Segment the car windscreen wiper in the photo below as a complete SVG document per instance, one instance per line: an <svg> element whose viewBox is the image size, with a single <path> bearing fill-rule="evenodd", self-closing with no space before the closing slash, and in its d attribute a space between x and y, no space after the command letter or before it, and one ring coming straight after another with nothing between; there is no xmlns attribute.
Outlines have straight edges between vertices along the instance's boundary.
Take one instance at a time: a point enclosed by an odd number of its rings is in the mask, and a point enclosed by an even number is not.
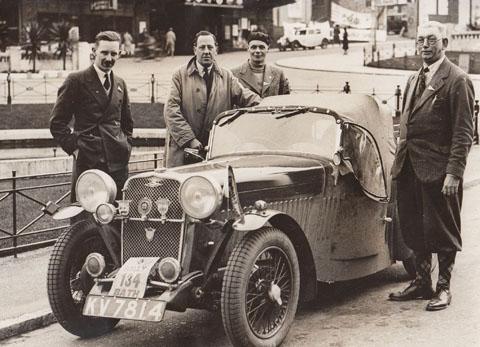
<svg viewBox="0 0 480 347"><path fill-rule="evenodd" d="M284 114L279 116L275 117L275 119L279 119L292 117L297 115L300 114L306 113L311 108L307 107L303 107L290 112Z"/></svg>
<svg viewBox="0 0 480 347"><path fill-rule="evenodd" d="M224 127L222 126L230 124L242 115L248 111L249 110L243 109L241 109L232 114L230 117L226 116L227 117L228 117L223 123L219 124L219 127Z"/></svg>

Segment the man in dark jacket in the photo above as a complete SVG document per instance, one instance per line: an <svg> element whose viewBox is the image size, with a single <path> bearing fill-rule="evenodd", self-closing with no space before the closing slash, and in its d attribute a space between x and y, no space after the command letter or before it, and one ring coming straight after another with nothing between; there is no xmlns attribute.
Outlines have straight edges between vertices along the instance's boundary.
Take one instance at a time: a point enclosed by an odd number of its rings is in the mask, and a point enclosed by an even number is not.
<svg viewBox="0 0 480 347"><path fill-rule="evenodd" d="M266 34L259 32L252 32L248 39L248 50L250 57L248 61L232 70L232 72L240 81L242 85L259 95L262 98L269 96L290 94L290 90L289 83L282 70L266 63L266 57L269 49L270 41L270 37Z"/></svg>
<svg viewBox="0 0 480 347"><path fill-rule="evenodd" d="M396 301L419 299L431 299L426 308L430 311L445 309L451 303L450 281L456 253L461 250L462 244L460 232L460 212L462 200L462 179L473 137L474 90L468 75L446 58L444 52L448 43L445 27L437 22L429 22L418 29L417 40L417 48L423 59L423 67L408 80L404 95L403 111L400 124L400 137L395 160L392 169L392 175L397 182L399 220L405 242L414 252L416 259L416 278L405 290L390 294L390 299ZM434 293L430 274L432 253L437 253L439 268L439 276Z"/></svg>
<svg viewBox="0 0 480 347"><path fill-rule="evenodd" d="M99 169L109 174L114 180L117 186L117 197L121 197L121 190L128 176L128 163L131 151L133 124L127 90L125 82L111 71L119 56L121 39L118 33L111 31L99 32L96 37L93 52L95 58L92 66L85 70L70 74L59 89L56 103L51 113L50 130L55 140L67 154L74 156L72 175L72 201L75 201L75 184L78 177L81 173L89 169ZM69 127L69 123L74 117L73 132Z"/></svg>

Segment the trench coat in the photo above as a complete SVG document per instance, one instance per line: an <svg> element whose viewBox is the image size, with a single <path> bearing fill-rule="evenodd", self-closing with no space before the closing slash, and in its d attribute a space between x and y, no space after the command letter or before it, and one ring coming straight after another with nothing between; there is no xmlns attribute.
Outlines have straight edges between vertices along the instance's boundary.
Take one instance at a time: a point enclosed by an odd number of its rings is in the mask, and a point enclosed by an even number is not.
<svg viewBox="0 0 480 347"><path fill-rule="evenodd" d="M282 70L268 64L265 66L264 79L262 89L257 85L255 77L248 62L247 62L231 70L235 77L237 77L244 87L248 88L263 98L270 96L290 94L290 88L288 80Z"/></svg>
<svg viewBox="0 0 480 347"><path fill-rule="evenodd" d="M133 124L127 88L124 80L112 73L112 85L108 96L100 81L93 65L85 70L70 74L58 91L57 100L51 113L50 130L52 135L55 140L67 154L71 155L75 150L79 150L76 162L74 161L73 176L78 176L83 171L96 168L111 173L122 171L128 172L128 164L131 152ZM74 117L73 132L70 128L69 123ZM73 188L77 177L72 177L72 186ZM116 180L116 185L120 187L124 185Z"/></svg>
<svg viewBox="0 0 480 347"><path fill-rule="evenodd" d="M232 109L234 105L245 107L257 105L261 100L258 95L243 87L231 71L214 64L211 71L212 77L212 85L210 94L207 99L207 90L205 82L198 72L194 56L189 62L173 73L170 94L165 105L164 114L167 130L167 143L166 166L171 167L183 165L184 161L184 149L189 142L196 138L205 146L208 144L209 132L217 115L227 110Z"/></svg>
<svg viewBox="0 0 480 347"><path fill-rule="evenodd" d="M403 110L400 122L400 136L395 159L391 172L393 178L397 180L399 213L400 223L407 245L414 250L435 252L440 251L453 251L461 249L460 225L460 212L462 196L462 187L460 182L459 195L450 198L444 197L441 191L446 174L451 174L462 179L468 154L473 141L474 88L471 81L465 72L445 58L418 101L414 100L415 90L418 82L419 72L409 77L404 93ZM419 182L415 190L411 184L413 174ZM418 208L413 207L418 203Z"/></svg>

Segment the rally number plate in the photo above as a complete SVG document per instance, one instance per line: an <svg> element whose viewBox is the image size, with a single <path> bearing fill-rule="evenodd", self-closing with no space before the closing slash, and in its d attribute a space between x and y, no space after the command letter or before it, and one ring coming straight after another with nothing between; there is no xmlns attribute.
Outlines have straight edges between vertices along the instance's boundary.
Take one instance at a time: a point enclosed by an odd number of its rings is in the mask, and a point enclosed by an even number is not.
<svg viewBox="0 0 480 347"><path fill-rule="evenodd" d="M132 299L113 297L88 295L83 310L83 314L89 316L104 317L122 319L136 320L157 322L162 320L166 307L166 303L162 301L156 301L145 299Z"/></svg>

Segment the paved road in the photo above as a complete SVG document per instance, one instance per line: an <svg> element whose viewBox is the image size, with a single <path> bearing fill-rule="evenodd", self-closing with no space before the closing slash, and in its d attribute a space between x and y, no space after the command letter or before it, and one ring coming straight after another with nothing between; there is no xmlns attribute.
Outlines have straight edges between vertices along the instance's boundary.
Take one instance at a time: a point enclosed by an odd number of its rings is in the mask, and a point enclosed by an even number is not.
<svg viewBox="0 0 480 347"><path fill-rule="evenodd" d="M437 312L424 311L425 301L396 303L385 300L389 292L405 285L406 277L402 267L398 264L377 274L360 280L321 287L319 297L314 303L300 309L297 314L295 322L284 344L285 347L302 346L449 346L480 346L480 296L477 289L480 284L480 268L478 264L478 254L480 254L480 234L477 229L480 219L480 185L468 189L465 193L463 215L464 251L458 256L452 284L453 299L452 305L448 310ZM228 341L224 333L220 318L216 314L200 311L190 310L183 314L167 312L164 322L157 324L124 321L109 335L93 339L82 340L67 333L57 324L4 341L0 344L8 346L68 346L145 346L185 346L229 346Z"/></svg>

